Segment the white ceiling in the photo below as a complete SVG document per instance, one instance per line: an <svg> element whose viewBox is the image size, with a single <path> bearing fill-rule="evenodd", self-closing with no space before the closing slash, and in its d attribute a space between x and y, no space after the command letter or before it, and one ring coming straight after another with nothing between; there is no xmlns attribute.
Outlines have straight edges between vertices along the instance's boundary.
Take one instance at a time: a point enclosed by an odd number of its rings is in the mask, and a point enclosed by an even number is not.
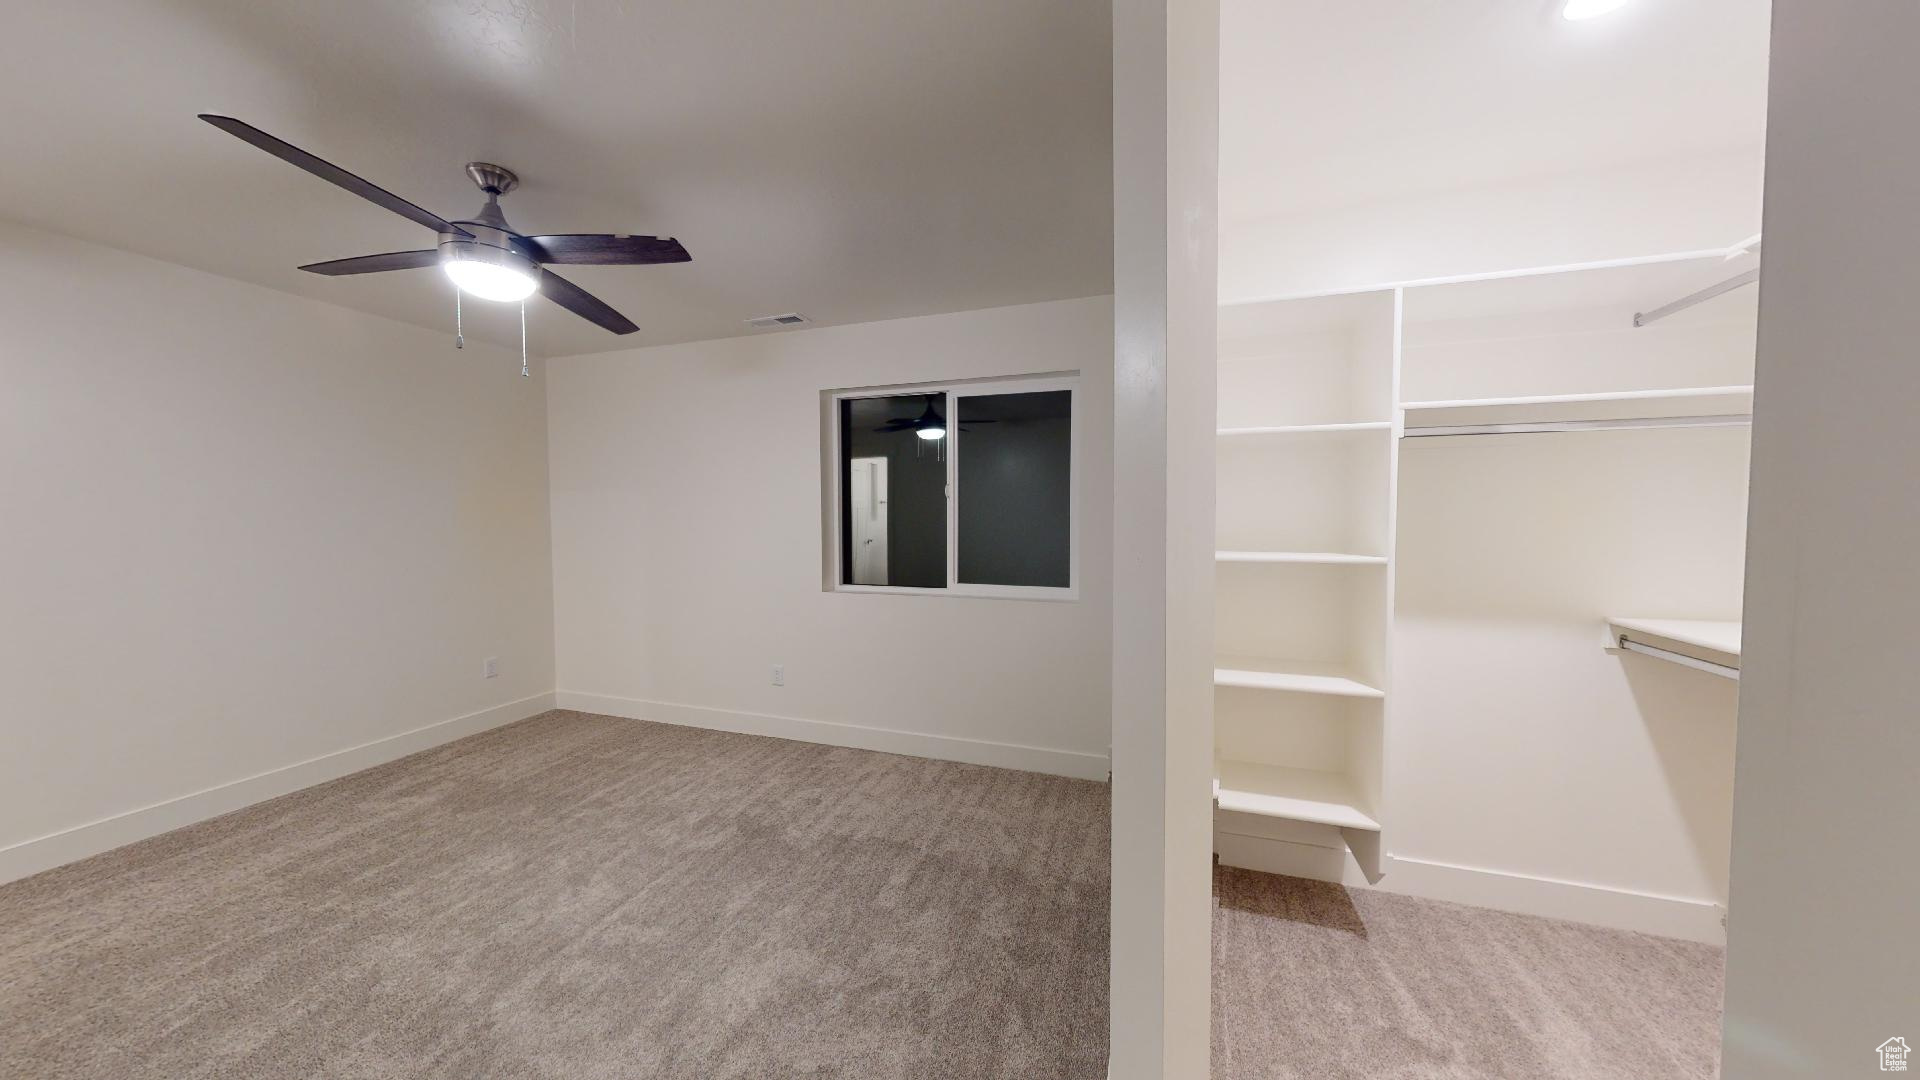
<svg viewBox="0 0 1920 1080"><path fill-rule="evenodd" d="M1596 171L1757 146L1763 140L1769 0L1634 0L1617 13L1582 23L1560 18L1561 0L1222 0L1221 220L1228 224L1375 202L1426 192Z"/></svg>
<svg viewBox="0 0 1920 1080"><path fill-rule="evenodd" d="M295 271L304 262L434 245L432 233L314 178L195 119L199 111L234 115L448 218L469 217L481 200L461 166L484 159L516 169L523 184L502 205L520 232L621 232L678 236L695 257L689 265L560 271L636 320L642 332L618 338L543 302L528 308L535 350L549 356L752 333L741 320L795 309L827 325L1097 294L1111 291L1110 12L1104 0L846 0L837 3L731 0L90 0L8 8L8 62L0 67L5 163L0 172L0 215L204 270L451 332L452 288L436 270L328 279ZM468 304L469 333L517 341L517 325L502 307Z"/></svg>

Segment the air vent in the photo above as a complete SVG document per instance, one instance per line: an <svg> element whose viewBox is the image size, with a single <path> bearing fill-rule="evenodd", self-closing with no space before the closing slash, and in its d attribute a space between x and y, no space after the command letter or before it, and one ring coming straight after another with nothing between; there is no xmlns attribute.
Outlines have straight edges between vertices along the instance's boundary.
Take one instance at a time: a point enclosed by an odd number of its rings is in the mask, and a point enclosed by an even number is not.
<svg viewBox="0 0 1920 1080"><path fill-rule="evenodd" d="M779 327L801 325L809 322L808 318L797 313L787 313L747 319L745 324L756 327Z"/></svg>

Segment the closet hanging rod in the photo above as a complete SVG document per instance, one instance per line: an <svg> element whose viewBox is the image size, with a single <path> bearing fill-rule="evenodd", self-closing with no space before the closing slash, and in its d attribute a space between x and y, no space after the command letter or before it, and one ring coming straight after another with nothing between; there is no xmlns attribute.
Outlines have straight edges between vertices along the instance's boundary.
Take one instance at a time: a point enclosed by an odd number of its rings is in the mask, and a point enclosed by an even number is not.
<svg viewBox="0 0 1920 1080"><path fill-rule="evenodd" d="M1664 428L1692 428L1742 426L1751 424L1751 414L1708 415L1523 422L1405 428L1404 438L1546 433L1571 431Z"/></svg>
<svg viewBox="0 0 1920 1080"><path fill-rule="evenodd" d="M1620 648L1737 681L1740 677L1740 668L1704 660L1669 650L1641 643L1623 635L1618 639Z"/></svg>
<svg viewBox="0 0 1920 1080"><path fill-rule="evenodd" d="M1636 312L1633 318L1633 324L1636 328L1645 326L1703 302L1759 280L1760 272L1757 267L1718 283L1707 287L1647 312Z"/></svg>

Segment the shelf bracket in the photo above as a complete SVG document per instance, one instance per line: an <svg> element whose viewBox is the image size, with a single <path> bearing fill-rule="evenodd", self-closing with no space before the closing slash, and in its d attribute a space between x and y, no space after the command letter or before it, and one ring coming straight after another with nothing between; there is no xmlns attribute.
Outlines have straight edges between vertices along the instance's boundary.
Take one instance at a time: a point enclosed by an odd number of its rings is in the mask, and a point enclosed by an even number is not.
<svg viewBox="0 0 1920 1080"><path fill-rule="evenodd" d="M1353 828L1340 828L1339 832L1345 841L1369 884L1377 884L1384 875L1382 868L1381 837L1380 832Z"/></svg>

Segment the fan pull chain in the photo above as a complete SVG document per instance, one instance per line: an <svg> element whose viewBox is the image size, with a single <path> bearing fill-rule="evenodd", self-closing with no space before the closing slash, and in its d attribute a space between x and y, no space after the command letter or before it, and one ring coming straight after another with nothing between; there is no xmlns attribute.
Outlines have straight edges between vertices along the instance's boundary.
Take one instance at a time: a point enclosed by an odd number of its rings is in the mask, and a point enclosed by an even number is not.
<svg viewBox="0 0 1920 1080"><path fill-rule="evenodd" d="M456 349L464 349L464 344L462 317L461 290L456 286L455 290L456 306Z"/></svg>
<svg viewBox="0 0 1920 1080"><path fill-rule="evenodd" d="M520 304L520 319L522 354L522 369L521 373L523 377L529 377L530 373L528 369L527 339L525 310L526 306L524 300Z"/></svg>

